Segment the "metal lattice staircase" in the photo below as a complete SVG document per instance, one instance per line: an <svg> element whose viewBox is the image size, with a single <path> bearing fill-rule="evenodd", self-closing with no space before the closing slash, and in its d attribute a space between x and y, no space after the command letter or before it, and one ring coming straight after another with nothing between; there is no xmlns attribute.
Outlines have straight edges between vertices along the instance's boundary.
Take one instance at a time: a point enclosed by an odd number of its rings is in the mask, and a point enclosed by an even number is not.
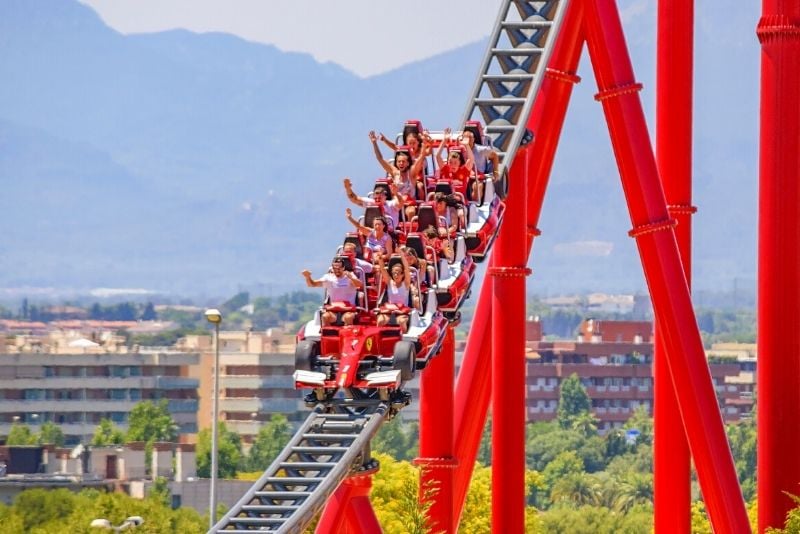
<svg viewBox="0 0 800 534"><path fill-rule="evenodd" d="M378 400L338 399L332 402L318 405L277 458L253 486L209 532L226 534L257 531L283 533L301 532L319 511L344 478L363 469L373 469L375 466L369 455L369 443L389 412L389 405Z"/></svg>
<svg viewBox="0 0 800 534"><path fill-rule="evenodd" d="M470 120L480 120L486 124L486 134L492 138L494 147L498 152L501 164L505 168L510 167L517 148L525 141L526 124L542 81L556 39L567 0L531 1L505 0L500 10L481 69L474 86L461 125Z"/></svg>

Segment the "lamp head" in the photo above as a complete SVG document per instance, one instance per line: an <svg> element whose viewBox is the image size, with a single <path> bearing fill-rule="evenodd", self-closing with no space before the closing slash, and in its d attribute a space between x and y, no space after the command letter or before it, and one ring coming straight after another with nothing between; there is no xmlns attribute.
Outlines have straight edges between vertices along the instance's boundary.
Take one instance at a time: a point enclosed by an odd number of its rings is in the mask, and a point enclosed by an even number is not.
<svg viewBox="0 0 800 534"><path fill-rule="evenodd" d="M204 314L208 322L215 324L219 324L222 320L222 316L221 312L217 309L207 309Z"/></svg>
<svg viewBox="0 0 800 534"><path fill-rule="evenodd" d="M139 526L143 524L144 523L144 519L140 516L131 516L126 519L126 521L134 526Z"/></svg>

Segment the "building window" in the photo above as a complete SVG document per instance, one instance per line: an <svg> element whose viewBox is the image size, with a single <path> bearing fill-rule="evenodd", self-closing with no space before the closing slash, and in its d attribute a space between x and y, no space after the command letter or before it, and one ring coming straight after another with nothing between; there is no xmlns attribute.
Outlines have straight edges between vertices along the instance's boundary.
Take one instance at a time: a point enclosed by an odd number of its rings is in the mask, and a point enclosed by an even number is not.
<svg viewBox="0 0 800 534"><path fill-rule="evenodd" d="M137 389L130 389L129 392L129 397L131 401L137 401L141 400L142 397L141 390Z"/></svg>
<svg viewBox="0 0 800 534"><path fill-rule="evenodd" d="M110 390L109 391L109 398L113 400L126 400L126 390L122 389L112 389Z"/></svg>
<svg viewBox="0 0 800 534"><path fill-rule="evenodd" d="M110 414L110 418L113 422L118 423L124 423L126 419L126 413L124 412L111 412Z"/></svg>

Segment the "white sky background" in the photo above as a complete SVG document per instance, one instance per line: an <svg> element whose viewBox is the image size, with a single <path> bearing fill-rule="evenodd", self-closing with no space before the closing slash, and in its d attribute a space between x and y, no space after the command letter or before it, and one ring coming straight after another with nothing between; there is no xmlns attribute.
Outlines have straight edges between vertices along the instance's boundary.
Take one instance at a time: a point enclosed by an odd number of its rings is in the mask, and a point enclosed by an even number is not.
<svg viewBox="0 0 800 534"><path fill-rule="evenodd" d="M310 53L320 62L332 61L363 77L374 75L481 39L489 34L496 18L499 3L489 0L464 0L452 1L407 0L391 2L382 0L79 0L94 9L108 25L122 33L147 33L182 28L197 32L218 31L237 35L247 40L274 45L285 51Z"/></svg>

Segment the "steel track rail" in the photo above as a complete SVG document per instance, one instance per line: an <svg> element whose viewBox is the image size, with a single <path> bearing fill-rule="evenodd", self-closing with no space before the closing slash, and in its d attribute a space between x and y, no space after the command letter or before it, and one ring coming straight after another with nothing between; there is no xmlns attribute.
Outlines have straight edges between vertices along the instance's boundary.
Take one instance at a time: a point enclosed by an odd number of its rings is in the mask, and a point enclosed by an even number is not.
<svg viewBox="0 0 800 534"><path fill-rule="evenodd" d="M527 121L539 90L550 58L568 0L529 1L525 0L505 0L501 6L479 73L476 79L460 125L464 125L468 120L482 120L486 126L486 133L492 140L494 147L498 152L502 169L508 169L512 163L515 153L525 138Z"/></svg>
<svg viewBox="0 0 800 534"><path fill-rule="evenodd" d="M374 468L369 462L369 444L389 411L389 405L378 400L368 399L338 399L328 403L317 405L276 459L250 489L208 532L226 534L248 532L300 533L320 510L345 477L367 467Z"/></svg>

